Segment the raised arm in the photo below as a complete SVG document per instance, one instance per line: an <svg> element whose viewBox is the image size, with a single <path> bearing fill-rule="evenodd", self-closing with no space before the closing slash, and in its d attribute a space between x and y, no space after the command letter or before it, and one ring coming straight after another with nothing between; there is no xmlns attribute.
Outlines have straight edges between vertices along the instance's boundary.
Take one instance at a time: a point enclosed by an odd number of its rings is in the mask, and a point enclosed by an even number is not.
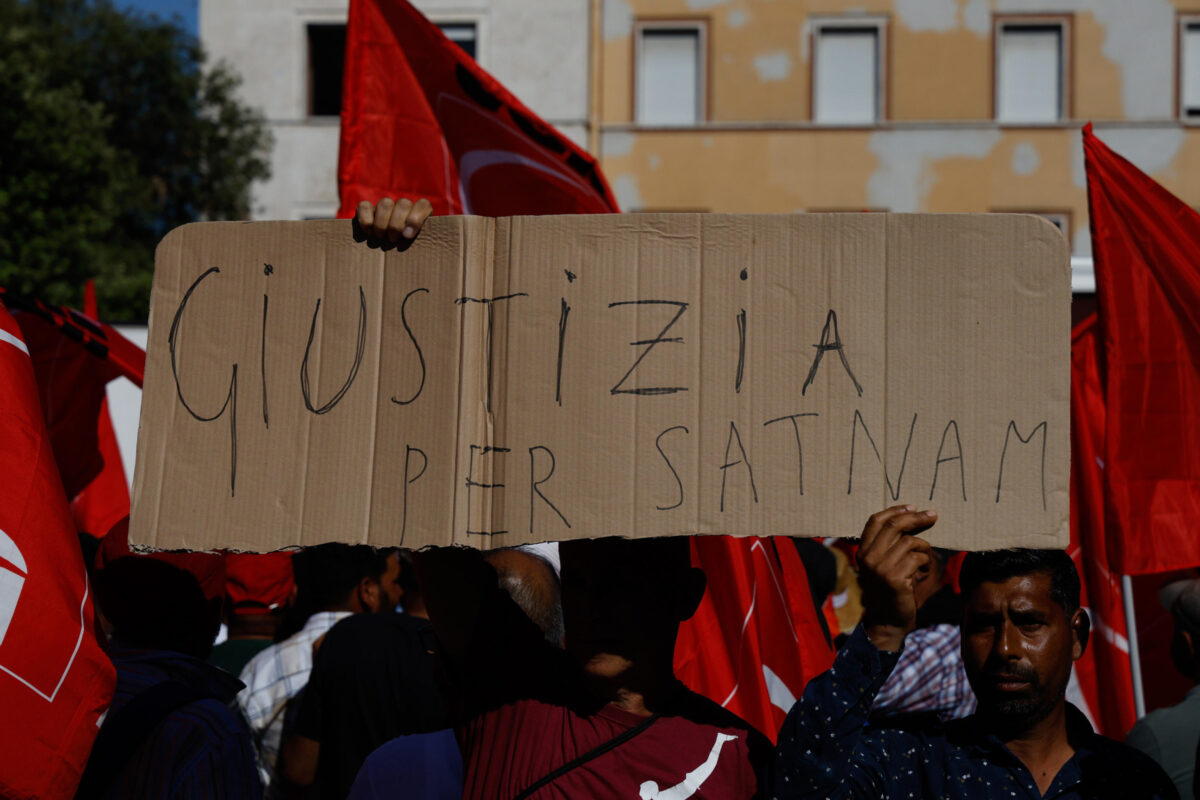
<svg viewBox="0 0 1200 800"><path fill-rule="evenodd" d="M913 534L930 527L936 518L933 512L918 512L911 506L895 506L871 516L864 529L859 554L860 576L864 605L863 621L843 646L830 670L811 681L785 721L778 739L774 789L778 798L873 798L886 796L889 770L887 751L888 733L872 734L866 728L872 700L894 667L906 635L915 627L916 611L914 588L930 567L930 545Z"/></svg>

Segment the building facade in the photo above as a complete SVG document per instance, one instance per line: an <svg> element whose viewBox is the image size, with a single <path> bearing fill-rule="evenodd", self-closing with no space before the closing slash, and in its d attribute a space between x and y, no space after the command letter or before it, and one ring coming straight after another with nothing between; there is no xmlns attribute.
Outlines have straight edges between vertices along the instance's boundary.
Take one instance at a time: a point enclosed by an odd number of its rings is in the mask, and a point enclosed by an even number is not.
<svg viewBox="0 0 1200 800"><path fill-rule="evenodd" d="M274 138L271 179L255 188L251 211L255 219L304 219L333 217L338 207L336 174L339 136L338 120L348 0L199 0L199 29L201 41L211 60L228 62L242 77L241 97L264 114ZM418 0L415 5L528 105L579 143L586 144L589 119L589 4L584 0Z"/></svg>
<svg viewBox="0 0 1200 800"><path fill-rule="evenodd" d="M1200 205L1200 134L1193 125L1200 120L1200 4L1194 0L1023 0L732 0L728 3L699 0L605 0L601 26L592 31L600 65L595 82L599 121L593 143L623 208L752 211L1032 212L1045 215L1062 228L1077 256L1091 255L1080 128L1092 120L1100 137L1187 202Z"/></svg>
<svg viewBox="0 0 1200 800"><path fill-rule="evenodd" d="M1099 136L1187 202L1200 206L1200 135L1200 0L463 0L421 0L416 5L534 110L598 156L623 210L686 210L728 212L890 211L897 212L1029 212L1045 215L1062 229L1077 257L1076 289L1086 290L1090 246L1080 127L1092 120ZM275 137L272 179L255 190L255 217L297 219L330 216L336 208L336 162L345 0L200 0L200 35L211 56L228 61L244 76L243 96L266 114Z"/></svg>

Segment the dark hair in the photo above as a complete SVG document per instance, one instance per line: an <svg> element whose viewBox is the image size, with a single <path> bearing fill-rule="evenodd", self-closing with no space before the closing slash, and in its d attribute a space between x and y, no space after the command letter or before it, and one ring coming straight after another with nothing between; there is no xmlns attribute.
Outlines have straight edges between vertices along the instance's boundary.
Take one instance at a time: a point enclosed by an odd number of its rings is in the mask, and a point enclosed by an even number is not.
<svg viewBox="0 0 1200 800"><path fill-rule="evenodd" d="M337 607L345 603L352 590L365 578L379 581L387 568L387 560L393 549L377 549L367 545L350 545L338 543L330 543L307 548L292 555L297 592L297 603L308 614Z"/></svg>
<svg viewBox="0 0 1200 800"><path fill-rule="evenodd" d="M959 580L964 597L984 582L1001 582L1012 578L1038 573L1048 573L1051 578L1051 596L1069 616L1079 609L1081 586L1080 579L1072 559L1063 550L1008 549L993 551L968 553L963 563Z"/></svg>
<svg viewBox="0 0 1200 800"><path fill-rule="evenodd" d="M136 555L121 557L107 564L96 576L96 597L101 609L112 625L115 636L132 646L177 651L202 659L207 659L220 624L221 599L207 600L194 574L157 558Z"/></svg>

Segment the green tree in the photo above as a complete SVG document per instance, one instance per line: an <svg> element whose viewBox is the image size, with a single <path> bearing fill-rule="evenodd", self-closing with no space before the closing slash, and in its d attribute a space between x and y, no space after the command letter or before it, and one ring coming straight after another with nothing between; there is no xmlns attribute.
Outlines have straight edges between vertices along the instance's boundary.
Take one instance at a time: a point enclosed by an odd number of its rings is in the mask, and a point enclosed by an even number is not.
<svg viewBox="0 0 1200 800"><path fill-rule="evenodd" d="M155 245L172 228L196 220L236 219L248 216L250 184L267 177L270 140L261 116L235 98L239 79L224 66L207 66L199 42L172 23L115 9L109 0L0 0L0 285L57 303L78 305L85 279L95 276L101 315L114 321L146 318Z"/></svg>

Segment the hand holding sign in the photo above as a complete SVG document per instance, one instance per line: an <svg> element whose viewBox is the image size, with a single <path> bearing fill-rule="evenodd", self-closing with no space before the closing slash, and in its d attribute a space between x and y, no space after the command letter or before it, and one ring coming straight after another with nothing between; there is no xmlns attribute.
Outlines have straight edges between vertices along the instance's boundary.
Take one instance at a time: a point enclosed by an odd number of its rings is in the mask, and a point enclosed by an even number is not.
<svg viewBox="0 0 1200 800"><path fill-rule="evenodd" d="M929 542L915 535L933 526L937 514L932 511L919 511L909 504L889 508L871 516L864 529L858 554L859 582L862 589L864 607L863 624L872 642L881 650L899 651L902 647L905 636L915 628L917 609L915 587L929 572L932 557Z"/></svg>
<svg viewBox="0 0 1200 800"><path fill-rule="evenodd" d="M355 218L364 234L370 239L381 241L385 240L394 244L403 239L411 240L415 239L426 219L432 212L432 207L429 201L423 198L415 201L405 198L395 201L389 197L383 197L374 207L368 200L358 204Z"/></svg>

